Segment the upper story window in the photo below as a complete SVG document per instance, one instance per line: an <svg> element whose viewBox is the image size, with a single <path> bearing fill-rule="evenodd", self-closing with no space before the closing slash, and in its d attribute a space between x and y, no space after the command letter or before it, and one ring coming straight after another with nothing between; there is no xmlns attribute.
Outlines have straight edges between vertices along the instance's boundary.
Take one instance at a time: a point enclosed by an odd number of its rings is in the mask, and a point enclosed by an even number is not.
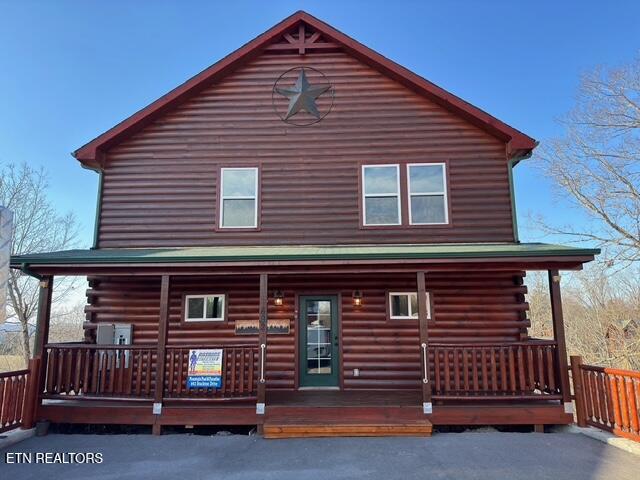
<svg viewBox="0 0 640 480"><path fill-rule="evenodd" d="M409 224L414 225L448 224L448 212L444 163L433 163L431 164L411 164L407 165L409 207Z"/></svg>
<svg viewBox="0 0 640 480"><path fill-rule="evenodd" d="M185 321L189 322L206 321L223 321L225 314L225 294L212 294L210 295L186 295L185 300Z"/></svg>
<svg viewBox="0 0 640 480"><path fill-rule="evenodd" d="M399 165L368 165L362 167L363 187L363 221L364 225L399 225L401 222L400 203L400 190Z"/></svg>
<svg viewBox="0 0 640 480"><path fill-rule="evenodd" d="M221 177L220 214L220 228L257 228L258 216L258 168L221 168Z"/></svg>

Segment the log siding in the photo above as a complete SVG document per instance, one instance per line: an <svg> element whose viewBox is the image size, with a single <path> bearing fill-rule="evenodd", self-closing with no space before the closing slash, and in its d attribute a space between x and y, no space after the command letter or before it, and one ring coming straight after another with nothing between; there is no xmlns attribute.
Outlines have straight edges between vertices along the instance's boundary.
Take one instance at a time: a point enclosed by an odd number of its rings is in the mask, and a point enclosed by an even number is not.
<svg viewBox="0 0 640 480"><path fill-rule="evenodd" d="M343 52L300 55L288 54L263 54L165 115L136 134L106 152L97 244L98 248L228 245L488 242L513 242L514 238L505 143ZM335 86L335 102L330 115L311 127L294 127L282 122L272 109L272 83L284 70L304 64L321 70ZM260 227L254 231L219 230L219 167L248 166L260 167ZM446 162L449 181L449 225L409 226L406 173L407 163ZM401 178L402 226L362 228L359 193L362 164L400 163Z"/></svg>
<svg viewBox="0 0 640 480"><path fill-rule="evenodd" d="M415 274L359 275L269 276L269 319L290 320L290 335L268 335L267 385L271 389L291 389L296 387L297 296L305 294L337 294L341 300L340 311L342 386L346 389L415 389L420 381L420 358L417 320L390 320L387 314L387 296L389 291L417 291ZM429 322L429 339L434 342L515 342L526 338L526 329L529 325L526 315L528 306L524 301L525 287L522 283L523 272L473 272L429 273L427 285L433 304L432 318ZM235 320L258 320L259 284L257 276L243 277L172 277L169 298L169 318L167 340L168 346L217 344L257 343L257 335L235 335ZM134 323L133 344L148 344L156 341L159 315L160 281L156 278L133 278L95 277L90 280L87 333L99 322ZM183 295L206 292L227 294L227 315L224 322L183 323ZM361 290L364 304L360 307L353 306L352 296L353 290ZM276 308L271 298L275 290L283 291L283 305ZM353 375L356 368L360 371L359 377Z"/></svg>

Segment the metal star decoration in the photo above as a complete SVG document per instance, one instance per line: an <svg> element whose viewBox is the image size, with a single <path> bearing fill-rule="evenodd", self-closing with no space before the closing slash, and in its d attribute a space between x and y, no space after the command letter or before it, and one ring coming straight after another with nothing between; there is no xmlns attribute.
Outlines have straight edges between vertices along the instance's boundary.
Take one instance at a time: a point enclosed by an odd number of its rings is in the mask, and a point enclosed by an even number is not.
<svg viewBox="0 0 640 480"><path fill-rule="evenodd" d="M330 85L320 86L311 86L302 68L293 88L280 88L276 87L276 92L288 98L289 98L289 105L285 120L293 116L302 110L319 119L320 115L315 100L332 87Z"/></svg>

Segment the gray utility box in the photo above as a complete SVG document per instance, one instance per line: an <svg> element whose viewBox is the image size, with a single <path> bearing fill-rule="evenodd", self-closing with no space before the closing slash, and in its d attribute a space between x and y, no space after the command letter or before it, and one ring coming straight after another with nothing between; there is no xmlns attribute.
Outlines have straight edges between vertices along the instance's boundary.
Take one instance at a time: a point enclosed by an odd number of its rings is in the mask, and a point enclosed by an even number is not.
<svg viewBox="0 0 640 480"><path fill-rule="evenodd" d="M115 324L101 323L97 325L96 340L96 345L130 345L132 342L132 324ZM112 356L116 355L116 366L119 368L128 368L129 364L130 350L113 350L105 350L99 355L107 355L109 360L106 364L109 370ZM100 364L102 370L102 361Z"/></svg>

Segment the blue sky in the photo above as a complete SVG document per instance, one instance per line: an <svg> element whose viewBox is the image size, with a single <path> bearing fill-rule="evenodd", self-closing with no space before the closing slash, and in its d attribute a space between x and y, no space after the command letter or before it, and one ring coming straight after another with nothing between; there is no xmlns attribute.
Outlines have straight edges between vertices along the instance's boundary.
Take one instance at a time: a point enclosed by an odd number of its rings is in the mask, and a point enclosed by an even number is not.
<svg viewBox="0 0 640 480"><path fill-rule="evenodd" d="M23 162L47 168L50 173L51 195L62 211L75 211L82 226L82 244L89 247L93 228L97 175L81 168L69 153L299 9L304 9L366 45L543 142L561 132L556 120L571 107L581 73L599 64L614 65L627 62L640 53L640 2L506 1L286 1L180 2L146 1L0 1L0 162ZM567 202L553 197L549 185L526 161L515 169L519 219L522 240L541 240L538 232L526 228L528 213L540 214L560 223L581 218L569 210Z"/></svg>

